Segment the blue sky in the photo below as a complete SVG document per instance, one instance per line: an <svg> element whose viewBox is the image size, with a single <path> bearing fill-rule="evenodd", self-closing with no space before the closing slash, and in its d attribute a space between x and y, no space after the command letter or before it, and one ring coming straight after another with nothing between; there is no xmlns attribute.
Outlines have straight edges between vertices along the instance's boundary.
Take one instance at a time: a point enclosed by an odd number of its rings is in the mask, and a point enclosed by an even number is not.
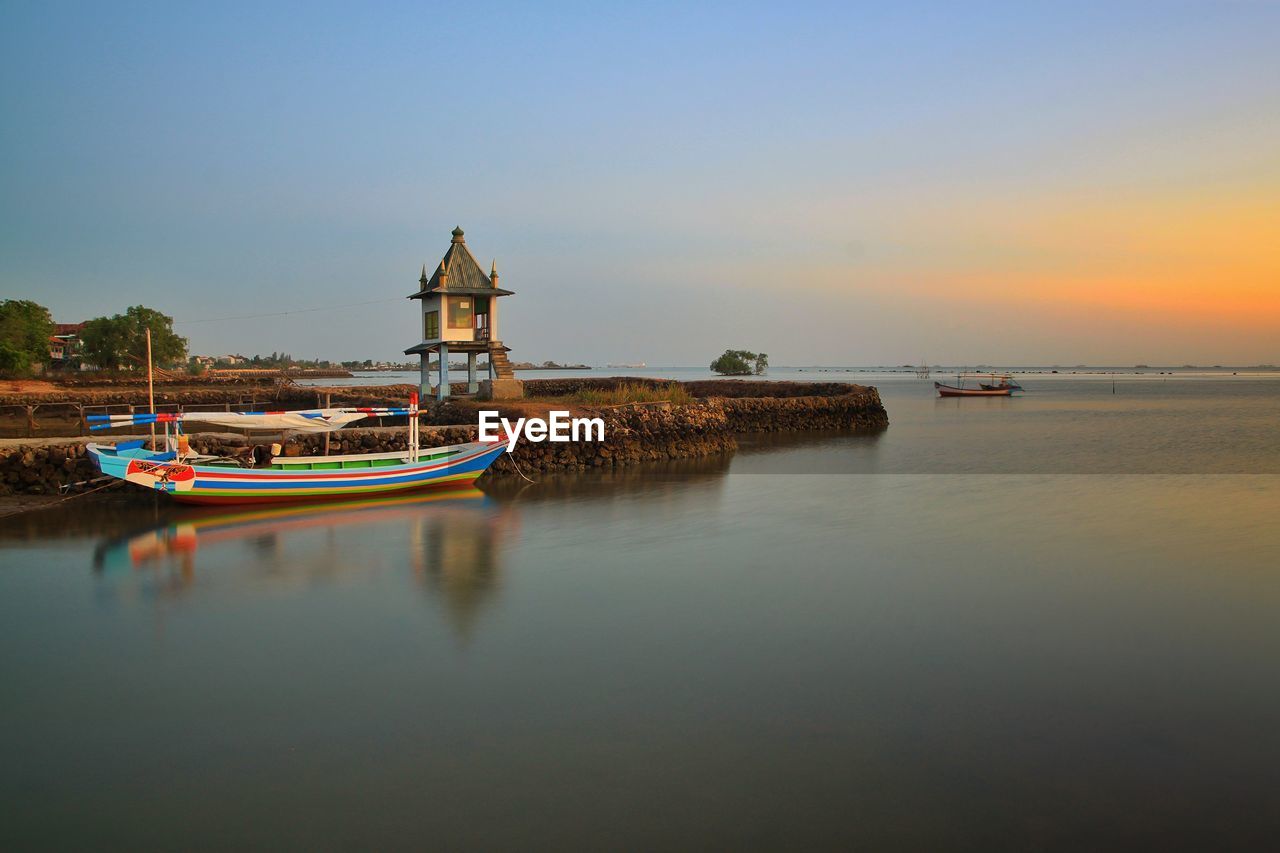
<svg viewBox="0 0 1280 853"><path fill-rule="evenodd" d="M1162 3L1085 4L537 5L405 4L8 4L0 40L4 132L0 138L0 295L35 298L69 321L148 304L184 321L369 302L355 307L264 319L180 324L196 353L289 351L299 356L397 358L418 332L411 292L421 264L437 262L456 223L483 264L496 255L506 288L502 333L516 358L704 364L727 346L770 351L774 363L879 364L927 359L963 363L1280 362L1280 262L1271 248L1280 178L1280 7L1271 3Z"/></svg>

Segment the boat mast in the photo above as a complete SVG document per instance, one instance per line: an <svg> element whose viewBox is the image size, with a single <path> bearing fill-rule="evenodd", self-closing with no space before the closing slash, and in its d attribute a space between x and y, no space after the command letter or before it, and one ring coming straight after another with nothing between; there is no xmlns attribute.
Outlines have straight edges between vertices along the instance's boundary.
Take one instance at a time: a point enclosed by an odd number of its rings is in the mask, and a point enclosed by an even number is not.
<svg viewBox="0 0 1280 853"><path fill-rule="evenodd" d="M408 426L409 462L416 462L418 458L418 445L419 441L418 426L418 394L415 390L410 393Z"/></svg>
<svg viewBox="0 0 1280 853"><path fill-rule="evenodd" d="M156 445L156 433L154 417L155 413L153 373L151 329L148 326L145 331L147 360L148 389L149 401L149 413L153 416L150 429L151 435L151 449L154 451L158 449Z"/></svg>
<svg viewBox="0 0 1280 853"><path fill-rule="evenodd" d="M330 455L330 433L327 431L324 435L324 455L326 456ZM326 410L330 408L332 403L331 398L331 393L326 393L325 398L325 403L324 403Z"/></svg>

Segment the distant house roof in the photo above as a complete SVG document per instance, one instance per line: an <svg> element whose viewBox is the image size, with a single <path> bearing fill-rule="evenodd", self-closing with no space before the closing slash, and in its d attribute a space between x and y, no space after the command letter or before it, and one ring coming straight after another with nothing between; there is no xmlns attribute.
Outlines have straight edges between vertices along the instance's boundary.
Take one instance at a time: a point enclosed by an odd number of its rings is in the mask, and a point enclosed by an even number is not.
<svg viewBox="0 0 1280 853"><path fill-rule="evenodd" d="M422 271L421 289L407 298L422 298L430 293L444 293L464 295L509 295L513 292L495 287L489 273L485 273L465 244L464 233L460 227L454 227L451 243L440 264L428 278L425 264ZM446 287L441 287L441 272L446 275Z"/></svg>
<svg viewBox="0 0 1280 853"><path fill-rule="evenodd" d="M59 336L78 334L82 329L85 324L83 321L79 323L55 323L55 329L54 334Z"/></svg>

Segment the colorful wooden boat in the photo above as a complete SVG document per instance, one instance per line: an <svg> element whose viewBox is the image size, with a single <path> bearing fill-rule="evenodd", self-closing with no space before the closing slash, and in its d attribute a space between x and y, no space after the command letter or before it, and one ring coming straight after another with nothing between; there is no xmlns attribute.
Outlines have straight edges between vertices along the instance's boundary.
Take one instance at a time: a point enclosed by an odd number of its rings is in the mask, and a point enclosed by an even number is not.
<svg viewBox="0 0 1280 853"><path fill-rule="evenodd" d="M986 388L965 388L947 385L935 381L934 385L941 397L1005 397L1012 396L1012 388L1008 387Z"/></svg>
<svg viewBox="0 0 1280 853"><path fill-rule="evenodd" d="M243 460L214 458L191 453L185 441L166 437L166 451L147 450L141 440L113 445L88 444L86 448L102 473L168 495L178 502L198 504L246 504L347 499L369 495L381 495L442 486L459 486L473 483L506 450L503 440L427 448L419 448L416 398L407 409L337 409L291 412L157 414L98 416L91 427L95 429L163 422L180 428L184 420L260 428L328 431L372 415L407 415L409 422L409 450L381 453L271 458L263 467L247 467Z"/></svg>
<svg viewBox="0 0 1280 853"><path fill-rule="evenodd" d="M506 449L500 442L482 442L419 450L415 459L403 452L334 456L288 457L273 459L267 468L245 468L233 461L192 464L178 459L175 453L148 451L137 441L114 446L90 444L86 447L103 474L167 494L178 502L198 504L230 504L330 500L473 483Z"/></svg>

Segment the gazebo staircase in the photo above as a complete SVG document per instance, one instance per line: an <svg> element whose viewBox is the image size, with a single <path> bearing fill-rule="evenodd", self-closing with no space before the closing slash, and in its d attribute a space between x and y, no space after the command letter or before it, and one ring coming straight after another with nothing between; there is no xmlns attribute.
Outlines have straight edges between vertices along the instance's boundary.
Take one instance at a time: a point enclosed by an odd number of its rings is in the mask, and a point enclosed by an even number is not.
<svg viewBox="0 0 1280 853"><path fill-rule="evenodd" d="M509 349L502 345L502 341L490 341L488 347L489 359L497 379L515 379L514 370L507 356Z"/></svg>

